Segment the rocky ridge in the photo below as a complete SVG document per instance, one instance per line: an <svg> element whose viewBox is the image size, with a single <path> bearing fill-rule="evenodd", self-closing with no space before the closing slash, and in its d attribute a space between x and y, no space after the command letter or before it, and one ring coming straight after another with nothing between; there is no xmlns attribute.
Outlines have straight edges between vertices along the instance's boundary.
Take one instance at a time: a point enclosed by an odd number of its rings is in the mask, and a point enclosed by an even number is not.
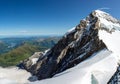
<svg viewBox="0 0 120 84"><path fill-rule="evenodd" d="M65 34L61 40L52 48L46 52L41 54L38 56L39 58L40 59L36 60L36 63L29 63L30 58L24 61L20 64L23 68L30 72L34 75L38 77L39 80L52 77L56 74L61 72L69 68L73 67L83 61L90 57L93 54L103 49L107 48L103 41L99 39L99 35L98 34L99 30L104 30L109 33L111 33L115 31L113 30L118 30L120 29L116 26L120 25L120 21L114 18L110 15L109 14L99 10L95 10L88 16L84 19L80 21L80 24L79 24L73 29Z"/></svg>

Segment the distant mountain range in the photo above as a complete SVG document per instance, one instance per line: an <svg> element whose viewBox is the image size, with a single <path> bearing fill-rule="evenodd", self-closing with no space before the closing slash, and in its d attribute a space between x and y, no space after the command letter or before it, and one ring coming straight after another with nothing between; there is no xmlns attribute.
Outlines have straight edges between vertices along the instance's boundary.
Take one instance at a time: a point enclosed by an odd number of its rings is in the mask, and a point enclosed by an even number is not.
<svg viewBox="0 0 120 84"><path fill-rule="evenodd" d="M32 55L34 52L38 52L38 51L40 52L41 50L41 52L45 50L54 46L58 41L61 37L49 37L45 36L47 37L26 37L18 38L20 37L12 38L14 37L10 38L4 38L0 39L0 66L12 66L18 64L20 61L25 59Z"/></svg>

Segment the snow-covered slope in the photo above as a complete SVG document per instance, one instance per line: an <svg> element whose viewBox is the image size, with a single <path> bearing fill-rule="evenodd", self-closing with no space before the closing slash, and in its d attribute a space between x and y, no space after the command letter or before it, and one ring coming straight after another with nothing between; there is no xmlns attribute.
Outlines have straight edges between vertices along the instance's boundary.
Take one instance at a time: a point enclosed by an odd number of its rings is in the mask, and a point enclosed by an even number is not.
<svg viewBox="0 0 120 84"><path fill-rule="evenodd" d="M16 67L4 68L0 67L0 84L25 84L29 82L28 79L31 75L30 73L25 70L18 69L18 67Z"/></svg>
<svg viewBox="0 0 120 84"><path fill-rule="evenodd" d="M107 48L115 54L120 64L120 40L119 35L120 37L120 31L115 31L111 33L112 34L105 32L107 31L101 30L99 32L99 38L102 39L105 44L106 44Z"/></svg>
<svg viewBox="0 0 120 84"><path fill-rule="evenodd" d="M113 54L111 54L113 53L105 49L101 51L98 51L100 52L94 54L93 56L92 54L92 57L81 63L76 66L61 73L54 76L53 78L40 81L37 81L29 84L92 84L92 82L94 82L92 78L92 74L96 79L96 80L98 83L99 84L107 84L107 83L116 70L117 66L117 62Z"/></svg>

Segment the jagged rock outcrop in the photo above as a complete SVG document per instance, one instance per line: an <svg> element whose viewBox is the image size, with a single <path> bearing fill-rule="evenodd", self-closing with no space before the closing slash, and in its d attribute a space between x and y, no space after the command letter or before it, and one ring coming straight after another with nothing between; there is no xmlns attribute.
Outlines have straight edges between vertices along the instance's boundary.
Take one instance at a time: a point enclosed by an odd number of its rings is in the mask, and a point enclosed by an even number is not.
<svg viewBox="0 0 120 84"><path fill-rule="evenodd" d="M23 67L34 75L36 75L40 80L43 79L51 77L58 73L59 73L65 70L74 66L88 58L94 53L107 47L106 46L99 38L98 33L99 29L104 30L110 33L113 32L114 28L115 27L109 28L103 23L101 23L101 20L105 19L105 21L108 21L112 23L120 23L120 22L108 14L97 10L98 11L94 11L85 19L81 20L79 24L72 30L66 33L66 35L52 48L45 53L40 56L36 63L32 65L26 61L20 64L24 65L21 67ZM28 65L30 66L27 66Z"/></svg>
<svg viewBox="0 0 120 84"><path fill-rule="evenodd" d="M17 66L23 69L25 69L29 71L29 72L33 72L32 68L34 68L35 63L36 65L37 60L43 56L43 52L35 52L32 56L27 59L24 60Z"/></svg>

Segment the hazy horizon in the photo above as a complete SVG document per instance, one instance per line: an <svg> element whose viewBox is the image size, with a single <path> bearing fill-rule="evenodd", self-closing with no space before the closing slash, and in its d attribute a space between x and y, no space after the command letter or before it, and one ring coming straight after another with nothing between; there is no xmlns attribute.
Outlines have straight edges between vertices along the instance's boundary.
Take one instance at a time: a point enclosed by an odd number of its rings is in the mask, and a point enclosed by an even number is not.
<svg viewBox="0 0 120 84"><path fill-rule="evenodd" d="M0 39L3 38L22 38L35 37L60 37L64 35L54 35L50 34L52 35L0 35Z"/></svg>

